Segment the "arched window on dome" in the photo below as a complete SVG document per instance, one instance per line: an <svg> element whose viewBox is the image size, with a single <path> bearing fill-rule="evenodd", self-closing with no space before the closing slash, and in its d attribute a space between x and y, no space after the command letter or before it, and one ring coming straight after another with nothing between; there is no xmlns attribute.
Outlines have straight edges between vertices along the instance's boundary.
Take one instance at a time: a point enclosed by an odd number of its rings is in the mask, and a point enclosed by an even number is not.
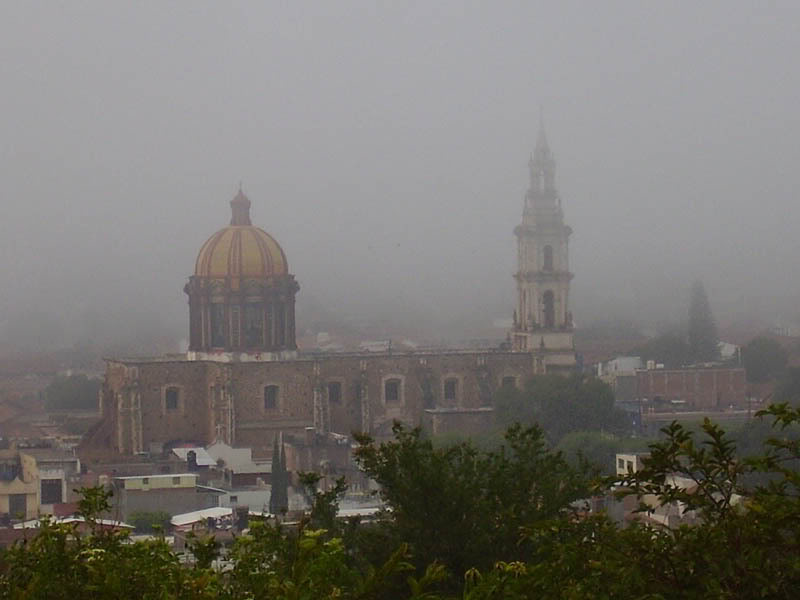
<svg viewBox="0 0 800 600"><path fill-rule="evenodd" d="M264 312L263 305L259 303L245 304L244 311L244 320L243 325L245 344L247 348L258 348L263 346L264 342Z"/></svg>
<svg viewBox="0 0 800 600"><path fill-rule="evenodd" d="M286 345L286 312L284 302L278 302L275 308L275 319L276 337L275 342L277 346L282 347Z"/></svg>
<svg viewBox="0 0 800 600"><path fill-rule="evenodd" d="M225 308L223 303L212 303L210 306L211 347L222 348L226 346L225 331Z"/></svg>

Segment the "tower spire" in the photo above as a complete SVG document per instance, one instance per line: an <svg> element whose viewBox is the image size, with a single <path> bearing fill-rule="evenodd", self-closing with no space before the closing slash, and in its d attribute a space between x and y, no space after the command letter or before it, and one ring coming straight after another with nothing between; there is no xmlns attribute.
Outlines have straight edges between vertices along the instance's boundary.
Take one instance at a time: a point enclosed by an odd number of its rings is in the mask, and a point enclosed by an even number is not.
<svg viewBox="0 0 800 600"><path fill-rule="evenodd" d="M539 118L539 126L534 154L540 158L544 158L550 156L550 151L547 139L543 116L543 110L542 105L540 105Z"/></svg>

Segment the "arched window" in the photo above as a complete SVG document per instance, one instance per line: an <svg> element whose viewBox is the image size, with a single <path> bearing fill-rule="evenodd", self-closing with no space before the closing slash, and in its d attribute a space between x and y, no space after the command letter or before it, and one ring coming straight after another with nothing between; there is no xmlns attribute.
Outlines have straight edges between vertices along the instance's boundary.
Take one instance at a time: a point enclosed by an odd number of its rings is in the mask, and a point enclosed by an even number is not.
<svg viewBox="0 0 800 600"><path fill-rule="evenodd" d="M401 380L396 378L387 379L384 384L384 401L388 404L393 403L395 404L401 402Z"/></svg>
<svg viewBox="0 0 800 600"><path fill-rule="evenodd" d="M553 266L553 249L551 245L546 245L543 249L543 271L552 271L554 267Z"/></svg>
<svg viewBox="0 0 800 600"><path fill-rule="evenodd" d="M444 399L447 401L453 401L457 400L458 390L458 378L449 378L444 381Z"/></svg>
<svg viewBox="0 0 800 600"><path fill-rule="evenodd" d="M544 328L555 328L555 318L554 295L552 291L549 290L544 293L543 298L544 320Z"/></svg>
<svg viewBox="0 0 800 600"><path fill-rule="evenodd" d="M174 386L166 388L165 393L165 409L168 411L174 411L179 409L180 393L180 389Z"/></svg>
<svg viewBox="0 0 800 600"><path fill-rule="evenodd" d="M342 386L341 382L337 381L332 381L328 383L328 400L330 404L338 404L341 402L342 390Z"/></svg>
<svg viewBox="0 0 800 600"><path fill-rule="evenodd" d="M264 395L264 408L267 410L272 410L278 408L279 392L279 387L276 385L268 385L264 387L263 397Z"/></svg>

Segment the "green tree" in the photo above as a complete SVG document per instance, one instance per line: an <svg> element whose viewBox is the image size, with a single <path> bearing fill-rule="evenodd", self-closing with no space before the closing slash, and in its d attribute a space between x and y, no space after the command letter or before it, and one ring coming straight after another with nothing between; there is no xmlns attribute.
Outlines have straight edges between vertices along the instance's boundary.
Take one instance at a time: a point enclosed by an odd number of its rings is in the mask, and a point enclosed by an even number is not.
<svg viewBox="0 0 800 600"><path fill-rule="evenodd" d="M52 380L45 390L45 399L47 408L51 410L96 410L98 406L101 383L100 379L89 378L84 374L66 376L58 375Z"/></svg>
<svg viewBox="0 0 800 600"><path fill-rule="evenodd" d="M169 531L171 524L171 515L164 511L134 511L129 516L127 520L130 524L134 526L137 533L144 534L148 534L156 532L165 532Z"/></svg>
<svg viewBox="0 0 800 600"><path fill-rule="evenodd" d="M681 334L673 332L666 332L651 339L644 344L630 351L632 355L639 356L645 361L652 360L658 363L664 364L666 368L679 368L691 362L690 359L689 347L685 337Z"/></svg>
<svg viewBox="0 0 800 600"><path fill-rule="evenodd" d="M378 445L367 435L357 435L356 460L368 476L380 484L380 493L392 513L386 525L394 535L394 539L409 543L419 570L434 562L442 562L457 579L472 567L487 568L498 560L518 560L530 555L531 548L520 542L520 527L555 517L568 509L570 502L583 496L587 489L583 474L570 467L559 454L548 451L542 431L537 426L526 428L516 425L507 430L505 444L496 451L479 451L468 442L438 449L416 429L408 430L397 422L394 427L395 440Z"/></svg>
<svg viewBox="0 0 800 600"><path fill-rule="evenodd" d="M689 310L688 339L688 347L690 361L694 363L712 361L718 359L718 338L716 325L706 293L702 282L696 281L692 286Z"/></svg>
<svg viewBox="0 0 800 600"><path fill-rule="evenodd" d="M564 377L556 375L531 377L523 390L501 388L495 398L497 422L505 428L516 422L527 424L537 423L546 432L548 439L556 445L566 433L577 431L603 431L617 433L626 432L630 427L629 420L622 410L615 408L613 392L607 384L596 378L580 376Z"/></svg>
<svg viewBox="0 0 800 600"><path fill-rule="evenodd" d="M199 600L219 598L219 577L211 572L184 568L163 539L131 544L127 534L106 529L98 523L99 515L110 508L109 493L100 487L83 489L79 509L89 526L88 531L81 530L77 525L54 524L45 518L37 531L22 543L13 544L3 555L4 568L0 574L0 599L29 598L55 600L137 598L175 598Z"/></svg>
<svg viewBox="0 0 800 600"><path fill-rule="evenodd" d="M598 431L578 431L566 434L556 447L568 462L575 467L579 467L582 460L586 461L601 474L610 475L615 472L615 457L617 453L646 451L647 443L644 439L625 437Z"/></svg>
<svg viewBox="0 0 800 600"><path fill-rule="evenodd" d="M741 359L747 375L747 380L751 382L762 383L781 375L786 367L788 356L783 347L775 340L765 337L756 337L741 349Z"/></svg>

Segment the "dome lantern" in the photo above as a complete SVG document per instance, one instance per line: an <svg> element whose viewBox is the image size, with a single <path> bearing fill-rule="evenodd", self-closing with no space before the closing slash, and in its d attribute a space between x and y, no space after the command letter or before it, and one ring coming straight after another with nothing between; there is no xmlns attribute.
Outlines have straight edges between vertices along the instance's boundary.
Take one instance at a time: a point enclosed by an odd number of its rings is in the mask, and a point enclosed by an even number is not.
<svg viewBox="0 0 800 600"><path fill-rule="evenodd" d="M230 202L232 212L231 225L234 226L248 226L252 225L249 212L251 204L250 200L244 195L240 183L237 195Z"/></svg>

